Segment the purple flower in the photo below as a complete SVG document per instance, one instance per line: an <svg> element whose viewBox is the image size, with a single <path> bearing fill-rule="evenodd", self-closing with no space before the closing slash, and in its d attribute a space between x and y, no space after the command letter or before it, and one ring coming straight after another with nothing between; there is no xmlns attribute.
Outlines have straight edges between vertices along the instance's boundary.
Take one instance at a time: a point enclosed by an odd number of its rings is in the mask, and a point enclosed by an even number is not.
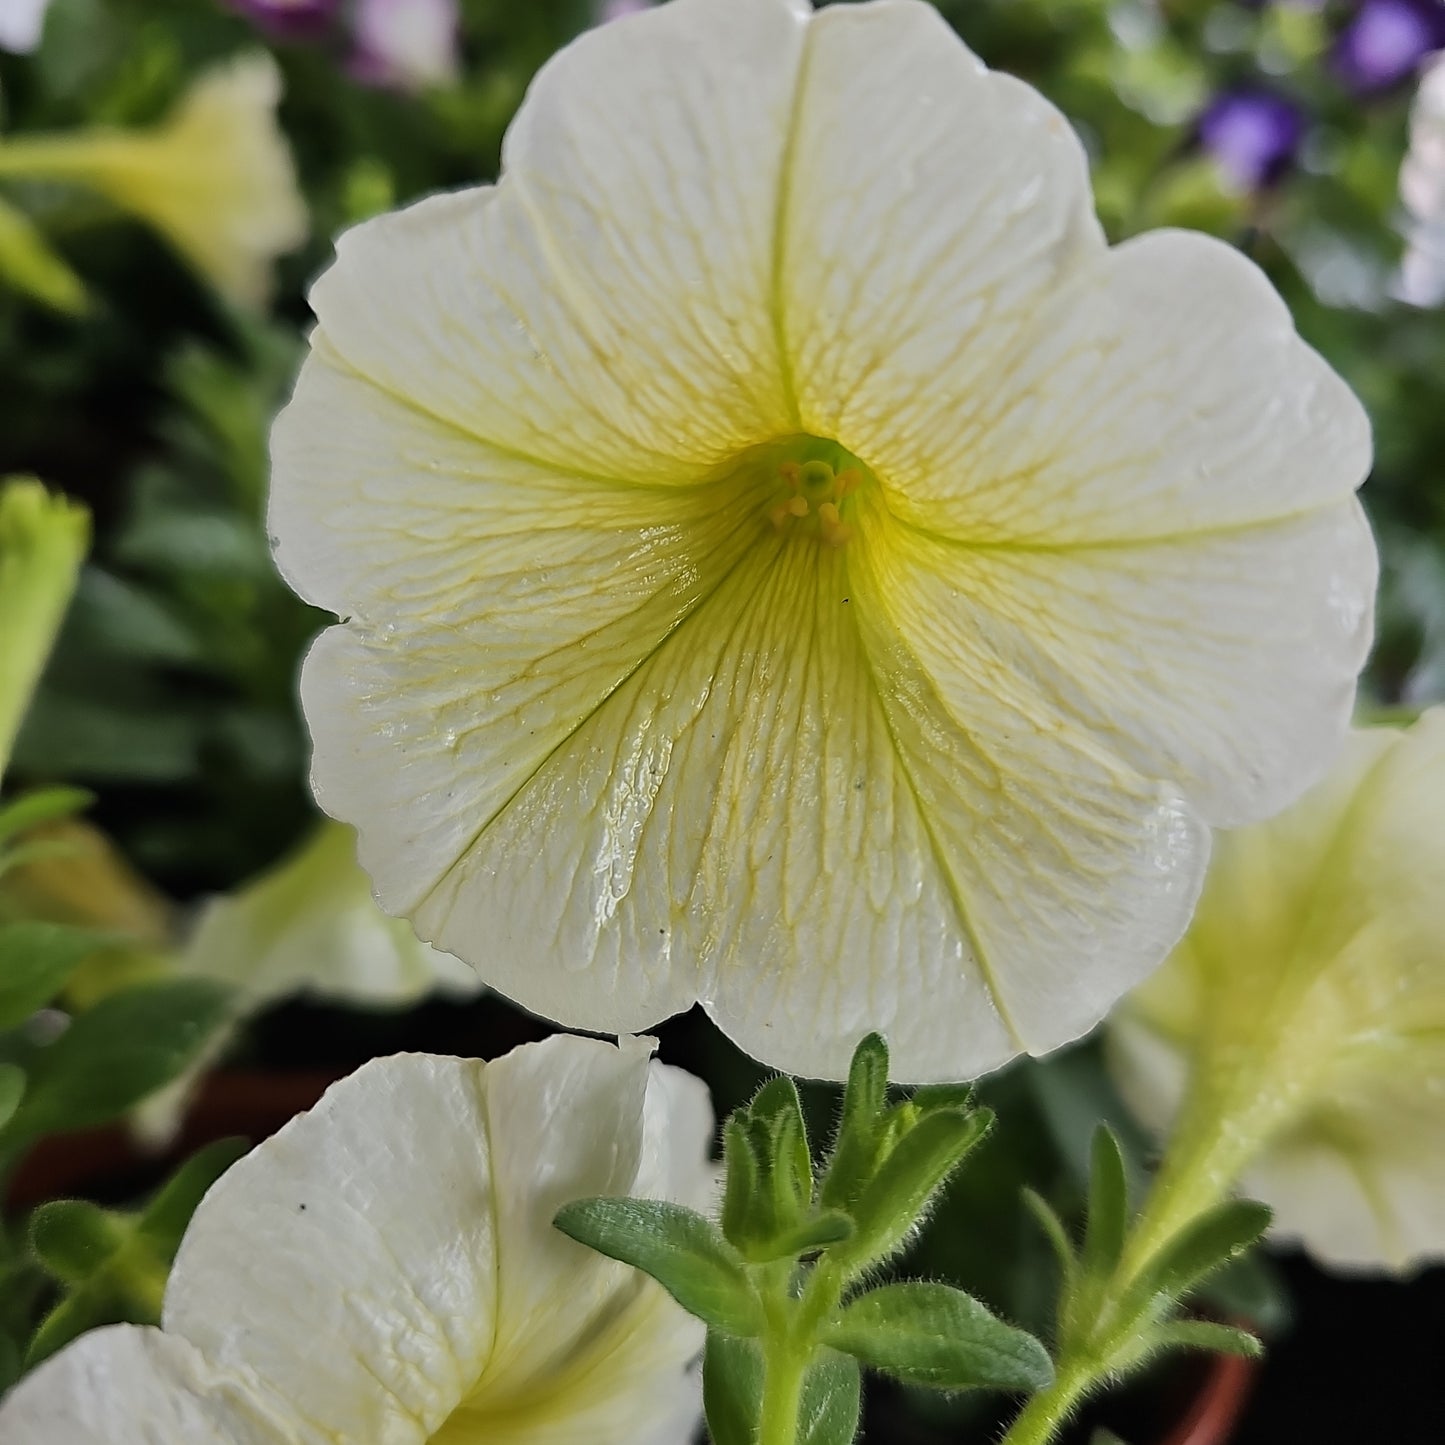
<svg viewBox="0 0 1445 1445"><path fill-rule="evenodd" d="M1200 144L1217 162L1230 184L1240 191L1252 192L1277 180L1293 162L1305 134L1305 116L1298 106L1280 94L1258 88L1230 92L1217 97L1199 119Z"/></svg>
<svg viewBox="0 0 1445 1445"><path fill-rule="evenodd" d="M224 0L229 8L250 19L255 26L269 36L278 39L312 39L324 34L330 27L340 8L341 0Z"/></svg>
<svg viewBox="0 0 1445 1445"><path fill-rule="evenodd" d="M596 10L599 23L606 23L650 8L651 0L599 0Z"/></svg>
<svg viewBox="0 0 1445 1445"><path fill-rule="evenodd" d="M1362 94L1383 90L1411 76L1427 55L1445 46L1445 0L1364 0L1355 16L1338 37L1333 54L1333 67L1347 85Z"/></svg>
<svg viewBox="0 0 1445 1445"><path fill-rule="evenodd" d="M459 70L458 38L459 18L457 0L355 0L352 21L355 47L350 64L352 74L365 83L405 90L418 90L455 81Z"/></svg>

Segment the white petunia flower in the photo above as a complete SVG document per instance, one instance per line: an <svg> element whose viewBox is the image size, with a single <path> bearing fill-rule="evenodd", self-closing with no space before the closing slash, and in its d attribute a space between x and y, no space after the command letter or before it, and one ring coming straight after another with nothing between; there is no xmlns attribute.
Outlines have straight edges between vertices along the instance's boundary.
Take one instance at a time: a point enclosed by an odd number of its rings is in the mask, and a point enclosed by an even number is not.
<svg viewBox="0 0 1445 1445"><path fill-rule="evenodd" d="M1376 553L1354 493L1369 464L1368 422L1347 388L1296 336L1286 309L1251 262L1207 237L1161 232L1109 249L1092 212L1084 152L1062 117L1027 85L984 69L928 5L899 0L812 10L801 0L679 0L588 32L543 68L509 133L500 184L436 197L348 232L314 294L313 350L275 434L271 522L283 571L302 595L346 619L313 647L302 682L322 806L360 829L360 854L384 905L534 1011L591 1028L637 1029L699 1000L746 1050L794 1072L840 1077L862 1032L885 1030L903 1079L968 1076L1078 1036L1163 957L1187 924L1204 868L1209 829L1273 813L1319 775L1339 745L1370 636Z"/></svg>
<svg viewBox="0 0 1445 1445"><path fill-rule="evenodd" d="M274 116L281 91L281 75L270 55L259 53L240 57L202 74L162 123L148 130L87 130L56 136L8 136L0 145L0 175L68 181L87 186L156 228L217 288L238 304L259 305L269 293L272 262L301 244L308 232L307 207L298 189L292 157Z"/></svg>
<svg viewBox="0 0 1445 1445"><path fill-rule="evenodd" d="M1243 1191L1274 1206L1276 1235L1298 1240L1323 1262L1344 1267L1407 1269L1445 1256L1445 787L1445 709L1433 709L1407 732L1379 729L1353 733L1343 759L1323 783L1277 820L1220 836L1197 916L1169 963L1126 1001L1110 1023L1111 1054L1124 1095L1146 1124L1176 1134L1168 1153L1180 1161L1170 1188L1182 1198L1220 1195L1242 1174Z"/></svg>
<svg viewBox="0 0 1445 1445"><path fill-rule="evenodd" d="M122 1325L89 1333L38 1368L0 1406L0 1437L9 1445L419 1445L686 1445L700 1415L693 1361L703 1330L651 1281L566 1239L550 1223L559 1206L580 1196L629 1194L703 1204L713 1181L706 1159L714 1122L703 1085L680 1071L648 1063L649 1045L557 1037L490 1063L405 1054L367 1065L227 1173L205 1198L189 1227L167 1287L161 1329Z"/></svg>
<svg viewBox="0 0 1445 1445"><path fill-rule="evenodd" d="M413 1003L434 990L457 997L476 993L481 985L475 971L459 960L419 941L407 922L384 915L372 899L368 878L356 863L354 830L327 822L294 853L232 894L216 897L207 903L178 960L179 970L234 984L250 1009L299 992L336 1002L395 1007Z"/></svg>

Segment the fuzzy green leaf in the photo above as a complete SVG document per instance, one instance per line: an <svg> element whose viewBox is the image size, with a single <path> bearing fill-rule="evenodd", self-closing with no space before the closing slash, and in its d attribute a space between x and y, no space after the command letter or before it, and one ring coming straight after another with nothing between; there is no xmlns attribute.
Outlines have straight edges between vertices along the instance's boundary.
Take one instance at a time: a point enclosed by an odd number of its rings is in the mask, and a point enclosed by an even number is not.
<svg viewBox="0 0 1445 1445"><path fill-rule="evenodd" d="M703 1362L703 1394L708 1433L713 1445L754 1445L758 1437L764 1368L761 1350L757 1343L715 1330L708 1330Z"/></svg>
<svg viewBox="0 0 1445 1445"><path fill-rule="evenodd" d="M1249 1200L1231 1200L1218 1205L1195 1220L1166 1245L1142 1271L1123 1302L1123 1309L1140 1312L1148 1308L1151 1297L1162 1296L1172 1300L1182 1300L1206 1277L1243 1252L1263 1234L1272 1216L1268 1206Z"/></svg>
<svg viewBox="0 0 1445 1445"><path fill-rule="evenodd" d="M1179 1320L1157 1327L1154 1337L1160 1347L1208 1351L1257 1359L1263 1354L1263 1345L1256 1336L1245 1330L1232 1326L1208 1321L1192 1320Z"/></svg>
<svg viewBox="0 0 1445 1445"><path fill-rule="evenodd" d="M1000 1320L978 1301L952 1286L934 1283L899 1283L876 1289L851 1302L824 1335L825 1343L907 1383L948 1390L981 1388L1022 1391L1040 1390L1053 1379L1053 1367L1046 1349L1031 1335Z"/></svg>
<svg viewBox="0 0 1445 1445"><path fill-rule="evenodd" d="M686 1310L713 1328L748 1338L760 1328L760 1307L741 1255L706 1217L682 1206L663 1201L622 1198L596 1198L576 1201L563 1207L554 1218L556 1227L573 1239L609 1257L634 1266L658 1281Z"/></svg>
<svg viewBox="0 0 1445 1445"><path fill-rule="evenodd" d="M858 1364L852 1357L825 1350L820 1353L809 1368L805 1377L800 1405L797 1445L851 1445L857 1435L861 1411L861 1378Z"/></svg>
<svg viewBox="0 0 1445 1445"><path fill-rule="evenodd" d="M847 1265L856 1268L888 1257L900 1247L924 1216L939 1189L986 1134L994 1121L991 1111L940 1110L923 1116L886 1156L851 1211L858 1232L843 1252Z"/></svg>
<svg viewBox="0 0 1445 1445"><path fill-rule="evenodd" d="M1093 1134L1088 1204L1081 1264L1086 1274L1102 1279L1112 1273L1121 1256L1129 1219L1126 1166L1118 1139L1107 1125L1100 1124Z"/></svg>
<svg viewBox="0 0 1445 1445"><path fill-rule="evenodd" d="M61 1200L40 1205L31 1216L29 1226L31 1249L51 1275L68 1284L78 1283L94 1275L124 1244L128 1230L121 1218L94 1204L78 1200Z"/></svg>
<svg viewBox="0 0 1445 1445"><path fill-rule="evenodd" d="M879 1120L886 1102L889 1061L888 1047L881 1035L874 1033L865 1037L855 1049L845 1090L840 1124L820 1194L820 1201L824 1206L846 1208L856 1201L871 1178L877 1160L879 1139Z"/></svg>

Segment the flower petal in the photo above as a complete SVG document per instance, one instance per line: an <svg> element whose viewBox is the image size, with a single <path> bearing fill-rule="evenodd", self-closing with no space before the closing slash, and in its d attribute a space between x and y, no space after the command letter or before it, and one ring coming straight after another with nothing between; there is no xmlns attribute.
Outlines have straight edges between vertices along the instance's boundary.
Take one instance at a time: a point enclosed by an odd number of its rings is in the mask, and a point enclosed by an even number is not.
<svg viewBox="0 0 1445 1445"><path fill-rule="evenodd" d="M311 598L355 620L320 637L307 661L301 688L315 743L313 778L322 806L360 829L359 855L389 911L411 915L525 782L687 617L748 548L757 529L738 520L760 517L767 495L751 480L728 478L687 490L617 487L569 478L457 443L443 427L385 398L371 399L358 381L313 360L276 435L277 473L295 476L297 485L273 492L273 525L290 541L279 554L290 575L309 577ZM328 482L356 482L344 505L332 506ZM650 1011L616 1023L625 1032L657 1022ZM488 930L464 940L469 961L481 962L474 944ZM429 471L425 488L413 484L419 464ZM391 533L405 546L377 545Z"/></svg>
<svg viewBox="0 0 1445 1445"><path fill-rule="evenodd" d="M487 937L487 975L530 1008L592 1026L637 1027L700 996L727 1031L754 1054L800 1071L840 1077L858 1037L872 1026L887 1032L900 1078L949 1078L998 1065L1023 1047L1049 1048L1082 1031L1179 935L1192 902L1206 842L1198 825L1168 796L1077 737L1050 738L1015 712L966 735L889 638L864 639L869 599L852 597L858 539L843 553L764 530L702 605L526 781L417 912L418 927L442 946ZM995 974L961 899L976 891L984 901L986 946L1009 956L1008 979ZM1072 1006L1059 1009L1061 975Z"/></svg>
<svg viewBox="0 0 1445 1445"><path fill-rule="evenodd" d="M167 1293L164 1322L221 1367L252 1370L300 1421L313 1422L326 1436L398 1445L466 1438L470 1427L499 1442L582 1438L625 1445L667 1416L686 1390L686 1363L701 1348L701 1332L656 1285L560 1235L551 1224L557 1208L576 1197L630 1193L645 1160L659 1160L697 1195L707 1177L702 1155L713 1128L687 1089L681 1111L648 1105L650 1044L557 1037L488 1063L405 1055L368 1064L228 1173L203 1202L183 1243ZM678 1138L668 1129L676 1116L695 1132Z"/></svg>
<svg viewBox="0 0 1445 1445"><path fill-rule="evenodd" d="M828 8L810 24L782 205L779 290L790 367L806 431L835 438L877 467L933 473L940 410L968 413L972 395L987 394L1003 354L1059 279L1104 246L1093 212L1084 150L1063 117L1030 86L984 69L932 6L908 0Z"/></svg>
<svg viewBox="0 0 1445 1445"><path fill-rule="evenodd" d="M1282 520L1347 499L1364 478L1370 463L1369 419L1345 383L1297 335L1287 308L1255 265L1224 243L1194 233L1157 231L1102 253L1050 293L980 386L940 370L928 390L927 449L864 456L890 487L890 504L905 520L962 540L1059 546L1189 538L1195 534Z"/></svg>
<svg viewBox="0 0 1445 1445"><path fill-rule="evenodd" d="M9 1445L178 1445L295 1445L299 1438L287 1423L278 1423L246 1380L214 1370L186 1341L155 1329L121 1324L86 1333L25 1377L0 1404L0 1437Z"/></svg>
<svg viewBox="0 0 1445 1445"><path fill-rule="evenodd" d="M166 1331L185 1337L219 1367L254 1371L277 1396L332 1437L396 1445L421 1445L468 1393L486 1365L495 1329L496 1244L481 1067L471 1061L400 1055L367 1065L329 1091L323 1101L233 1167L203 1200L183 1241L167 1290L164 1315Z"/></svg>
<svg viewBox="0 0 1445 1445"><path fill-rule="evenodd" d="M769 308L776 199L806 11L786 0L680 0L628 23L585 34L541 70L507 138L500 185L437 197L355 228L338 242L336 264L313 288L318 350L383 392L496 449L556 467L634 481L693 481L699 470L789 424ZM311 484L280 469L278 488Z"/></svg>
<svg viewBox="0 0 1445 1445"><path fill-rule="evenodd" d="M584 1439L602 1445L630 1445L684 1413L688 1422L671 1437L682 1445L699 1419L698 1392L686 1366L701 1352L704 1329L655 1285L630 1268L606 1260L561 1235L551 1223L558 1208L576 1198L630 1194L696 1202L712 1182L705 1156L715 1125L701 1084L648 1061L653 1041L624 1039L619 1046L566 1036L522 1048L486 1067L486 1095L499 1261L498 1333L487 1367L471 1398L448 1425L456 1439L551 1445ZM444 1429L436 1445L454 1437Z"/></svg>
<svg viewBox="0 0 1445 1445"><path fill-rule="evenodd" d="M1172 782L1211 824L1226 826L1275 814L1318 777L1334 757L1354 703L1357 675L1371 645L1376 549L1362 511L1352 498L1289 521L1165 541L1107 546L969 546L898 528L898 552L909 561L890 575L883 601L930 671L945 671L979 647L1037 700L1036 715L1088 733L1145 776ZM964 720L991 703L979 686Z"/></svg>

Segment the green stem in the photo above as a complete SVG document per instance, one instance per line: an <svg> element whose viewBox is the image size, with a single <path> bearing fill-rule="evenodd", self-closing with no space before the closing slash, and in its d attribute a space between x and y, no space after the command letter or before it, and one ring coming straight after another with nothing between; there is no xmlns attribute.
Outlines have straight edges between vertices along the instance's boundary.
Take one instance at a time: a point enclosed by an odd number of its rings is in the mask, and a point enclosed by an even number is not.
<svg viewBox="0 0 1445 1445"><path fill-rule="evenodd" d="M1072 1364L1062 1363L1053 1384L1032 1397L1004 1437L1000 1445L1047 1445L1067 1421L1080 1401L1103 1372L1078 1363Z"/></svg>
<svg viewBox="0 0 1445 1445"><path fill-rule="evenodd" d="M774 1336L764 1341L765 1362L758 1445L796 1445L803 1385L807 1367L807 1352L799 1351L790 1339Z"/></svg>

